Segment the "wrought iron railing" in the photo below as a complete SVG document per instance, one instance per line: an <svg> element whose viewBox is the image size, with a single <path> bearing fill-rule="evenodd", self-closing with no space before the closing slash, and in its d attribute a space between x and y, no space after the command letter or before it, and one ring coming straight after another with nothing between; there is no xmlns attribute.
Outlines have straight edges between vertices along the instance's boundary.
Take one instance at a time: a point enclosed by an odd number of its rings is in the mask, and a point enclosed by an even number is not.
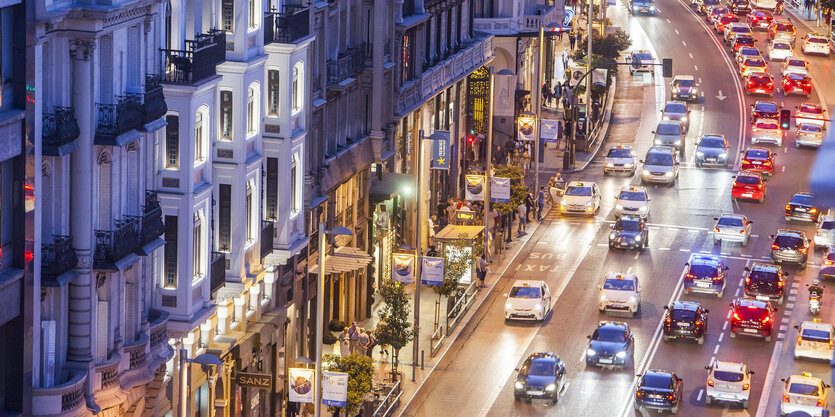
<svg viewBox="0 0 835 417"><path fill-rule="evenodd" d="M98 121L95 134L95 144L100 145L113 145L113 140L118 136L133 129L139 128L142 124L143 119L142 98L140 94L127 94L123 96L117 96L117 104L105 104L97 103L98 115Z"/></svg>
<svg viewBox="0 0 835 417"><path fill-rule="evenodd" d="M80 132L74 113L74 107L53 107L53 113L44 113L43 120L43 130L42 134L44 147L52 147L56 148L73 141L79 136Z"/></svg>
<svg viewBox="0 0 835 417"><path fill-rule="evenodd" d="M95 230L96 240L96 249L94 257L94 268L108 268L116 262L136 250L141 245L140 234L140 224L136 217L127 217L124 219L115 221L116 227L112 230Z"/></svg>
<svg viewBox="0 0 835 417"><path fill-rule="evenodd" d="M264 17L264 43L267 44L275 42L288 43L292 43L309 35L310 34L309 21L309 8L305 6L289 5L285 5L282 12L278 12L274 11L266 13Z"/></svg>
<svg viewBox="0 0 835 417"><path fill-rule="evenodd" d="M349 48L340 54L337 60L328 60L327 66L328 86L337 84L346 79L354 76L361 72L365 69L365 44L361 44Z"/></svg>
<svg viewBox="0 0 835 417"><path fill-rule="evenodd" d="M224 285L225 281L226 259L226 253L222 252L212 252L211 271L210 283L211 287L211 292L214 293L218 289Z"/></svg>
<svg viewBox="0 0 835 417"><path fill-rule="evenodd" d="M72 245L72 236L67 236L53 235L53 244L46 244L42 245L41 257L42 261L41 266L41 272L43 276L47 276L56 277L71 270L76 266L78 259Z"/></svg>
<svg viewBox="0 0 835 417"><path fill-rule="evenodd" d="M161 74L163 83L182 84L193 84L216 74L216 66L225 60L226 48L226 35L224 31L212 30L208 34L198 34L195 40L185 40L185 50L161 49L163 66Z"/></svg>
<svg viewBox="0 0 835 417"><path fill-rule="evenodd" d="M146 76L144 89L143 110L143 123L148 123L158 119L164 116L168 110L163 91L160 75L152 74Z"/></svg>
<svg viewBox="0 0 835 417"><path fill-rule="evenodd" d="M273 246L274 225L273 221L266 220L262 220L261 224L260 241L260 255L262 260L266 256L272 252Z"/></svg>
<svg viewBox="0 0 835 417"><path fill-rule="evenodd" d="M143 215L141 219L141 223L142 245L146 244L163 235L164 231L164 225L162 217L162 210L159 203L157 191L147 190L145 196L145 204L143 208Z"/></svg>

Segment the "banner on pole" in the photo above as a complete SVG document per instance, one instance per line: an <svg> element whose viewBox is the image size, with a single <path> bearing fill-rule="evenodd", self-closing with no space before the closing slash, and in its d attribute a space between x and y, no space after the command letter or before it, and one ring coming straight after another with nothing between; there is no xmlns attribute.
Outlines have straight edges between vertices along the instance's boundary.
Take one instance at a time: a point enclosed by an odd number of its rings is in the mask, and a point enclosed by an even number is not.
<svg viewBox="0 0 835 417"><path fill-rule="evenodd" d="M415 256L411 254L395 253L392 259L393 264L392 271L392 279L399 282L406 283L414 283L415 277Z"/></svg>
<svg viewBox="0 0 835 417"><path fill-rule="evenodd" d="M310 369L300 368L288 368L290 389L289 392L289 401L305 403L314 403L314 379L315 371Z"/></svg>
<svg viewBox="0 0 835 417"><path fill-rule="evenodd" d="M485 179L484 175L468 174L466 177L466 194L465 199L469 201L484 201L484 193Z"/></svg>
<svg viewBox="0 0 835 417"><path fill-rule="evenodd" d="M511 183L510 178L498 177L491 177L491 201L501 203L510 203L510 185Z"/></svg>
<svg viewBox="0 0 835 417"><path fill-rule="evenodd" d="M558 143L559 125L559 120L542 120L540 126L541 133L540 136L543 142L550 143Z"/></svg>
<svg viewBox="0 0 835 417"><path fill-rule="evenodd" d="M429 168L434 169L449 170L450 166L449 156L450 152L450 145L449 132L436 131L434 136L442 136L443 133L443 138L429 139L420 139L423 140L430 140L432 143L432 159Z"/></svg>
<svg viewBox="0 0 835 417"><path fill-rule="evenodd" d="M347 407L347 390L349 375L345 373L323 371L323 389L322 402L324 405L338 407Z"/></svg>
<svg viewBox="0 0 835 417"><path fill-rule="evenodd" d="M534 133L535 128L535 123L536 119L533 117L518 117L518 139L525 141L531 141L535 140Z"/></svg>
<svg viewBox="0 0 835 417"><path fill-rule="evenodd" d="M443 286L444 264L444 259L439 257L422 257L421 283L424 285L433 286Z"/></svg>
<svg viewBox="0 0 835 417"><path fill-rule="evenodd" d="M597 68L592 71L592 84L594 85L605 86L607 77L607 69L603 68Z"/></svg>

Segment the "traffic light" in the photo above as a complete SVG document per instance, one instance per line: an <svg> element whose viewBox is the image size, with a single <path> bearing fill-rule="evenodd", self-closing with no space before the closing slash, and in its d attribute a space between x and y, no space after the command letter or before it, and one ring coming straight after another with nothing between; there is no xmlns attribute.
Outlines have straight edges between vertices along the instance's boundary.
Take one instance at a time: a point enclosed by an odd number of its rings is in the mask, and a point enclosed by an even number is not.
<svg viewBox="0 0 835 417"><path fill-rule="evenodd" d="M466 138L468 145L472 145L474 143L475 139L475 135L471 134L466 136L468 137Z"/></svg>
<svg viewBox="0 0 835 417"><path fill-rule="evenodd" d="M672 65L673 62L671 58L665 58L662 60L663 70L663 77L668 78L672 77L673 76Z"/></svg>
<svg viewBox="0 0 835 417"><path fill-rule="evenodd" d="M785 130L789 129L791 122L791 110L786 109L782 109L780 113L780 124L781 128Z"/></svg>

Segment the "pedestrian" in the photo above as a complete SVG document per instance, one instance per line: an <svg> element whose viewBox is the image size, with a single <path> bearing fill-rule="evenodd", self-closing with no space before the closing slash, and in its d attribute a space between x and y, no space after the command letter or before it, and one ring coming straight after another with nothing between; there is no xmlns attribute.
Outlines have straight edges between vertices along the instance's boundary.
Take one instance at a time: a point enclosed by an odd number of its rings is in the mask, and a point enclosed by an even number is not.
<svg viewBox="0 0 835 417"><path fill-rule="evenodd" d="M526 234L527 214L527 208L524 201L516 208L516 213L518 214L518 218L517 233L520 237Z"/></svg>
<svg viewBox="0 0 835 417"><path fill-rule="evenodd" d="M592 111L591 115L592 117L592 121L595 125L598 123L600 114L600 104L598 100L594 100L592 103Z"/></svg>
<svg viewBox="0 0 835 417"><path fill-rule="evenodd" d="M363 329L365 334L369 341L364 345L366 357L372 358L373 353L373 349L377 344L376 340L373 335L373 333L367 329Z"/></svg>
<svg viewBox="0 0 835 417"><path fill-rule="evenodd" d="M301 408L301 416L304 417L309 417L313 415L315 411L312 403L304 403Z"/></svg>
<svg viewBox="0 0 835 417"><path fill-rule="evenodd" d="M455 203L452 198L448 198L448 204L446 208L446 212L447 224L454 224L454 220L456 208L455 207Z"/></svg>
<svg viewBox="0 0 835 417"><path fill-rule="evenodd" d="M545 188L543 185L540 189L537 202L538 208L537 216L538 220L538 221L542 221L542 213L544 209L546 197L546 193Z"/></svg>
<svg viewBox="0 0 835 417"><path fill-rule="evenodd" d="M359 337L361 329L358 326L357 321L353 321L349 330L349 350L351 354L360 353L360 348Z"/></svg>
<svg viewBox="0 0 835 417"><path fill-rule="evenodd" d="M550 92L550 88L547 83L543 83L541 87L541 89L542 97L544 102L547 103L548 99L548 95Z"/></svg>
<svg viewBox="0 0 835 417"><path fill-rule="evenodd" d="M287 398L287 404L286 408L287 414L288 417L297 417L299 412L299 406L297 402L289 401L289 395Z"/></svg>
<svg viewBox="0 0 835 417"><path fill-rule="evenodd" d="M535 211L535 202L532 194L529 192L526 197L525 200L526 207L527 211L527 219L529 223L531 221L531 217L534 215Z"/></svg>
<svg viewBox="0 0 835 417"><path fill-rule="evenodd" d="M530 153L527 147L526 147L522 155L523 164L523 168L525 173L525 175L527 175L527 171L530 169L531 157Z"/></svg>
<svg viewBox="0 0 835 417"><path fill-rule="evenodd" d="M389 346L380 342L382 334L385 334L387 323L384 321L379 321L375 329L375 339L377 340L377 344L381 347L381 355L389 355L388 348Z"/></svg>
<svg viewBox="0 0 835 417"><path fill-rule="evenodd" d="M483 252L480 257L477 261L476 268L477 276L480 282L480 287L485 287L485 283L486 275L489 269L489 266L486 259L486 256Z"/></svg>
<svg viewBox="0 0 835 417"><path fill-rule="evenodd" d="M345 327L343 331L339 336L340 350L340 354L344 357L350 355L350 339L349 328Z"/></svg>
<svg viewBox="0 0 835 417"><path fill-rule="evenodd" d="M437 231L437 217L438 216L432 215L428 221L428 225L429 243L432 244L434 239L434 237Z"/></svg>
<svg viewBox="0 0 835 417"><path fill-rule="evenodd" d="M366 350L370 342L370 338L364 329L360 328L358 335L358 349L356 353L362 355L366 355Z"/></svg>
<svg viewBox="0 0 835 417"><path fill-rule="evenodd" d="M553 95L557 102L561 99L562 93L562 84L559 80L553 87Z"/></svg>
<svg viewBox="0 0 835 417"><path fill-rule="evenodd" d="M569 45L571 50L574 50L576 41L577 39L576 35L574 31L571 31L569 35Z"/></svg>
<svg viewBox="0 0 835 417"><path fill-rule="evenodd" d="M496 149L493 152L492 159L493 157L493 164L498 165L504 164L506 159L506 156L504 151L501 145L496 145Z"/></svg>

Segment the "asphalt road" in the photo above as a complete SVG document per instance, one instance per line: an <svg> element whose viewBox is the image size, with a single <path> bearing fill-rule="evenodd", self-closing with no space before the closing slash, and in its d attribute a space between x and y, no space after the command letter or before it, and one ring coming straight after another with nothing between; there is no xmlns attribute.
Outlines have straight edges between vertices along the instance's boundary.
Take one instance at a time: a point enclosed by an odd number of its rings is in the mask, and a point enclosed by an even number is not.
<svg viewBox="0 0 835 417"><path fill-rule="evenodd" d="M829 365L793 361L794 324L808 317L805 286L818 273L819 251L804 272L788 266L790 295L785 304L777 308L778 335L770 343L757 339L728 337L729 303L741 293L742 268L770 256L770 234L787 225L781 211L793 192L802 191L815 150L794 148L794 129L784 137L784 147L778 150L776 174L768 183L764 204L731 202L730 190L739 157L726 169L698 168L691 164L696 140L704 133L724 133L736 156L750 144L749 105L758 99L773 100L790 109L804 101L818 102L816 91L809 100L777 94L773 99L744 96L729 49L683 2L671 1L660 3L657 17L630 17L621 3L608 9L611 20L629 32L635 49L650 49L656 57L674 58L674 73L696 76L703 95L698 104L691 104L691 126L686 142L686 159L675 187L648 186L651 200L649 248L641 253L609 250L607 245L608 225L613 222L614 196L623 185L639 183L639 178L602 175L602 157L571 178L599 183L604 203L596 218L560 218L553 212L536 233L426 383L402 414L408 416L513 416L540 415L647 416L633 409L635 373L647 369L669 369L684 379L685 402L678 413L684 416L779 416L780 378L805 369L829 381ZM514 402L512 386L516 368L531 352L556 351L567 364L569 382L556 405L535 401L530 404ZM599 320L626 320L635 335L635 368L615 371L586 368L583 359L588 335ZM714 360L744 361L755 372L749 409L704 405L705 366ZM554 303L552 315L542 324L505 324L503 318L504 298L515 279L543 279L551 285ZM660 342L658 330L664 306L674 299L698 301L710 311L705 345L683 342ZM598 284L609 271L631 271L639 276L643 288L640 314L633 318L605 316L597 311ZM680 282L684 265L692 253L721 254L730 268L725 296L681 295ZM648 148L664 102L669 98L669 86L658 72L655 77L636 76L631 85L643 93L642 116L637 132L608 138L609 142L629 141L641 156ZM723 212L746 213L755 223L748 247L727 243L715 246L710 232L716 216ZM828 58L810 58L815 87L833 92L833 69ZM811 224L790 224L792 228L814 233ZM773 377L760 408L760 401L769 373ZM779 80L779 63L771 63L769 71ZM762 31L757 36L761 51L766 44ZM821 318L832 317L826 303ZM806 33L798 26L798 38Z"/></svg>

